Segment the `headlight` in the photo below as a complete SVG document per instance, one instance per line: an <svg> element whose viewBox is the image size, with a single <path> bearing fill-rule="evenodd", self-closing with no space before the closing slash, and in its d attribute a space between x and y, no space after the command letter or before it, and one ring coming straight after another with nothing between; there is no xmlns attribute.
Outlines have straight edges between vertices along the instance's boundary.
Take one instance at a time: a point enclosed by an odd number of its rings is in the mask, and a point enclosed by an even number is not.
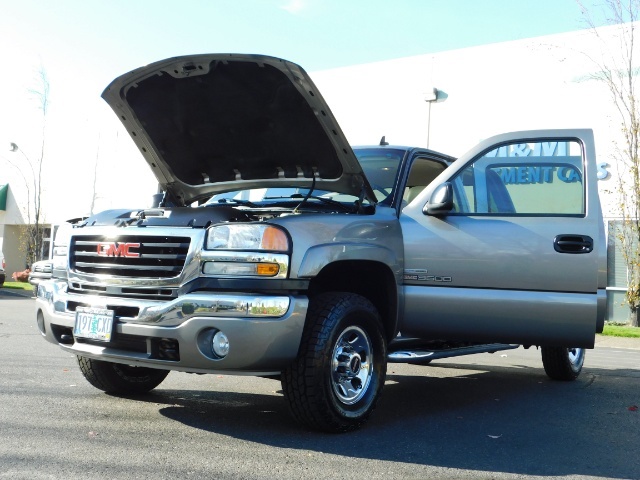
<svg viewBox="0 0 640 480"><path fill-rule="evenodd" d="M256 224L239 224L235 225L222 225L213 227L209 229L205 246L206 250L225 249L257 250L280 251L285 252L289 250L289 241L285 232L281 229L272 225Z"/></svg>
<svg viewBox="0 0 640 480"><path fill-rule="evenodd" d="M53 269L67 269L68 253L68 246L57 246L54 247L52 260L53 264Z"/></svg>
<svg viewBox="0 0 640 480"><path fill-rule="evenodd" d="M213 227L208 230L205 245L205 249L202 253L202 274L218 277L248 277L284 279L288 273L290 244L288 236L284 229L276 226L265 224L228 224Z"/></svg>
<svg viewBox="0 0 640 480"><path fill-rule="evenodd" d="M64 257L53 257L53 263L52 265L53 269L66 269L67 267L67 260L68 260L66 256L62 256Z"/></svg>

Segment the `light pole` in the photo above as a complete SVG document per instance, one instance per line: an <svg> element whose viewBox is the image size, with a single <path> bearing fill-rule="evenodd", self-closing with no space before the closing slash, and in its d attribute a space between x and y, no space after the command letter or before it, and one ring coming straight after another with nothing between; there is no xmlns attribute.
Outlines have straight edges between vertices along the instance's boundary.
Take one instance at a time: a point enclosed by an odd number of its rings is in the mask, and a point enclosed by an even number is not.
<svg viewBox="0 0 640 480"><path fill-rule="evenodd" d="M12 141L9 145L9 151L13 153L19 153L29 166L31 177L30 183L25 176L22 168L17 164L8 159L6 160L13 168L17 170L24 182L27 192L27 207L26 211L27 219L27 263L30 265L39 258L42 241L42 234L40 227L41 171L41 162L39 162L37 175L32 162L20 147ZM32 224L31 209L31 197L33 194L34 215Z"/></svg>
<svg viewBox="0 0 640 480"><path fill-rule="evenodd" d="M427 139L426 148L429 148L430 144L430 135L431 113L431 109L432 103L439 103L444 101L449 97L446 93L434 87L424 92L424 99L428 104L427 132Z"/></svg>

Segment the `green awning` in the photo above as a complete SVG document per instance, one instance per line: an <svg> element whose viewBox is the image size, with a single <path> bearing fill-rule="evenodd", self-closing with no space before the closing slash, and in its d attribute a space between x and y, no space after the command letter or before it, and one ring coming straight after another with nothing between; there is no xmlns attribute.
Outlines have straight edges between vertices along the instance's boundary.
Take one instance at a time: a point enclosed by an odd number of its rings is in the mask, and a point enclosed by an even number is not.
<svg viewBox="0 0 640 480"><path fill-rule="evenodd" d="M9 184L4 184L6 185L0 185L0 210L6 211L6 207L8 191Z"/></svg>

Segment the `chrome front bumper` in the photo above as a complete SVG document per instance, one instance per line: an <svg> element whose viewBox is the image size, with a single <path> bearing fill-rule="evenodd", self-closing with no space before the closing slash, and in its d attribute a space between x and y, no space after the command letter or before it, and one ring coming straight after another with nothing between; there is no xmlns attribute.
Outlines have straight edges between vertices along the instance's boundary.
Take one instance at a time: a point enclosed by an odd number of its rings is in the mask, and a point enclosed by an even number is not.
<svg viewBox="0 0 640 480"><path fill-rule="evenodd" d="M225 373L259 375L276 375L297 356L308 304L308 297L296 295L255 295L240 293L195 293L184 295L172 301L154 301L67 293L67 282L55 281L42 282L38 287L36 310L38 326L45 339L76 355L107 361L132 365L199 373ZM78 305L115 310L114 341L107 343L75 339L72 333L75 322L75 309ZM229 339L229 354L221 359L216 357L210 346L215 331L223 331ZM177 355L162 355L162 345L177 345Z"/></svg>

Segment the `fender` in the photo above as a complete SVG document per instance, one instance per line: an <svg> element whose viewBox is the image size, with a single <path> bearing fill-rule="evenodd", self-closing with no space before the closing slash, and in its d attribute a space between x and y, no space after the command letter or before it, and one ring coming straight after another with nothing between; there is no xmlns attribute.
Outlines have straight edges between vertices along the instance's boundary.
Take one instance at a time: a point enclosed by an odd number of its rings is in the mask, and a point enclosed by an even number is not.
<svg viewBox="0 0 640 480"><path fill-rule="evenodd" d="M393 250L383 246L363 243L346 243L345 242L318 245L308 249L303 258L300 266L298 278L309 278L311 282L317 276L326 268L345 261L354 262L367 262L367 264L379 264L382 268L386 267L392 274L396 284L396 290L395 295L397 299L395 307L389 311L389 315L384 321L389 340L396 335L399 322L404 313L404 291L402 287L402 259L397 256Z"/></svg>
<svg viewBox="0 0 640 480"><path fill-rule="evenodd" d="M325 267L329 264L337 261L352 260L363 260L377 262L381 263L389 267L395 276L397 284L401 284L402 261L397 256L391 249L378 245L374 245L363 243L332 243L317 245L309 248L302 259L298 273L298 278L314 278Z"/></svg>

